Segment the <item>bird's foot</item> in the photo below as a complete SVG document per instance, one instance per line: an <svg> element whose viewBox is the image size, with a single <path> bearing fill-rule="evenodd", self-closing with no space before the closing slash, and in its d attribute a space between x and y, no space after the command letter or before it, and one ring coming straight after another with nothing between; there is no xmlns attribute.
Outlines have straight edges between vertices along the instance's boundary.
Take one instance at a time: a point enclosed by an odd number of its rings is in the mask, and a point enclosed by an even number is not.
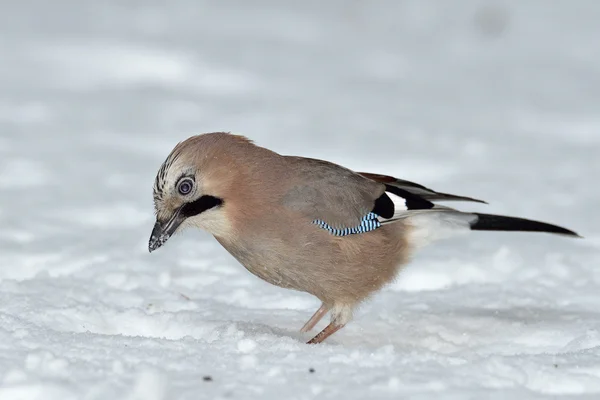
<svg viewBox="0 0 600 400"><path fill-rule="evenodd" d="M330 336L345 326L345 324L343 324L337 325L332 322L319 333L314 338L307 342L307 344L317 344L322 342Z"/></svg>

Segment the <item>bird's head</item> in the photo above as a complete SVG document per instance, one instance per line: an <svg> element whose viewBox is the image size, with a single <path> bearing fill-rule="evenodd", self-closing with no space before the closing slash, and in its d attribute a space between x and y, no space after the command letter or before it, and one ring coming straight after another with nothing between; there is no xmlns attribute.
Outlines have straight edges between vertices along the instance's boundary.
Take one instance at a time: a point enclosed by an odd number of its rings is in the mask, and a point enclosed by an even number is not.
<svg viewBox="0 0 600 400"><path fill-rule="evenodd" d="M153 251L164 245L173 234L189 226L201 228L215 235L226 235L230 225L225 210L227 206L227 194L231 192L235 175L230 149L232 145L249 144L246 138L225 133L211 133L192 137L178 144L160 167L155 180L153 192L156 216L156 222L149 241L149 252Z"/></svg>

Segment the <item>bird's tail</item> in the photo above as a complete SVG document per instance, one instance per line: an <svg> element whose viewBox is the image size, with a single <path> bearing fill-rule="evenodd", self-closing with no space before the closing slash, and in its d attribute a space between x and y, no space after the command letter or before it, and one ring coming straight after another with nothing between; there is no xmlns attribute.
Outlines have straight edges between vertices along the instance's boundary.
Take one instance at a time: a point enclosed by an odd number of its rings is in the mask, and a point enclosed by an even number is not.
<svg viewBox="0 0 600 400"><path fill-rule="evenodd" d="M538 221L506 216L487 214L473 213L478 218L470 224L470 229L477 231L512 231L535 232L543 232L571 236L580 237L578 234L570 230L556 225Z"/></svg>
<svg viewBox="0 0 600 400"><path fill-rule="evenodd" d="M448 209L443 209L417 213L407 218L406 222L410 227L409 239L415 246L420 247L434 241L470 231L510 231L533 232L543 232L576 237L580 237L577 233L565 228L556 225L543 222L514 217L476 213L469 213Z"/></svg>

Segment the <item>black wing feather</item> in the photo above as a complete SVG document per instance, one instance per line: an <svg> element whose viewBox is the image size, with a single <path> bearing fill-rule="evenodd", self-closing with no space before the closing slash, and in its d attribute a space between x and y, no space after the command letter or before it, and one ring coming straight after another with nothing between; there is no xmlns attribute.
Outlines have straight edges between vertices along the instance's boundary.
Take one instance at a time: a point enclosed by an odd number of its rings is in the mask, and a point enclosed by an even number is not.
<svg viewBox="0 0 600 400"><path fill-rule="evenodd" d="M390 186L406 191L418 196L423 199L431 201L467 201L488 204L485 201L465 196L462 196L445 193L437 192L422 185L409 181L395 178L390 176L361 172L358 173L365 177Z"/></svg>

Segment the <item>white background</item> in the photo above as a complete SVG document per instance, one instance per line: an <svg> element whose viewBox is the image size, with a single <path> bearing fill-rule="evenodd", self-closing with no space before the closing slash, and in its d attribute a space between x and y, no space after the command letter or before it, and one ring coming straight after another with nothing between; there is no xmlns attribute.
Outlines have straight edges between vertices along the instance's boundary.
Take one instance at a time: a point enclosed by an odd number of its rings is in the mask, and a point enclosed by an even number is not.
<svg viewBox="0 0 600 400"><path fill-rule="evenodd" d="M600 75L600 4L596 1L301 1L196 1L96 2L35 0L0 4L0 399L282 399L336 398L525 399L600 393ZM394 175L443 191L489 200L490 206L461 204L466 209L539 219L577 230L585 239L523 233L475 233L431 246L418 255L395 282L359 309L353 322L321 346L307 346L298 330L320 304L309 295L273 287L248 273L206 233L187 231L150 256L146 246L153 224L152 185L158 168L175 143L195 133L232 130L278 152L328 159L354 169Z"/></svg>

